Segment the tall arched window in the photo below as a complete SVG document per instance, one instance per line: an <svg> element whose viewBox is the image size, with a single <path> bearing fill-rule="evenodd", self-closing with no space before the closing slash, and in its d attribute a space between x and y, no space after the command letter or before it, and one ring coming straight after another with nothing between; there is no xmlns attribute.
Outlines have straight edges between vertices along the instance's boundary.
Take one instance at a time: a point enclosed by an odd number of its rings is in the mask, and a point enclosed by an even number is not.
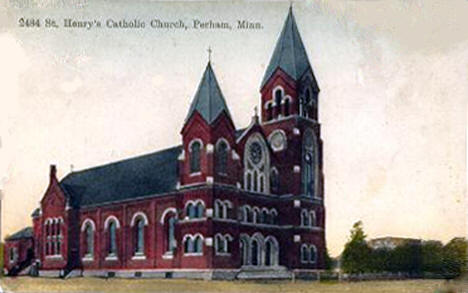
<svg viewBox="0 0 468 293"><path fill-rule="evenodd" d="M308 210L302 210L301 213L301 225L305 227L311 226L310 225L310 216L308 212L306 211Z"/></svg>
<svg viewBox="0 0 468 293"><path fill-rule="evenodd" d="M197 140L195 141L193 141L190 146L190 173L195 173L200 172L200 163L201 147L201 143Z"/></svg>
<svg viewBox="0 0 468 293"><path fill-rule="evenodd" d="M89 223L87 223L85 229L85 245L86 243L85 252L85 257L93 257L94 253L94 230L91 224Z"/></svg>
<svg viewBox="0 0 468 293"><path fill-rule="evenodd" d="M302 108L302 116L308 118L309 116L309 112L311 97L311 93L309 88L307 88L304 94L304 98Z"/></svg>
<svg viewBox="0 0 468 293"><path fill-rule="evenodd" d="M304 243L301 247L300 258L301 256L301 262L303 263L307 263L309 260L309 250L308 248Z"/></svg>
<svg viewBox="0 0 468 293"><path fill-rule="evenodd" d="M281 89L277 89L274 94L275 103L277 111L277 115L281 114L281 104L283 96L283 93Z"/></svg>
<svg viewBox="0 0 468 293"><path fill-rule="evenodd" d="M215 159L216 161L216 169L218 174L227 174L227 170L228 152L228 146L226 142L222 140L217 144L216 149Z"/></svg>
<svg viewBox="0 0 468 293"><path fill-rule="evenodd" d="M315 263L317 259L317 250L315 246L316 245L310 245L310 250L309 259L310 263Z"/></svg>
<svg viewBox="0 0 468 293"><path fill-rule="evenodd" d="M248 140L245 146L244 151L244 188L250 191L266 193L270 193L270 174L269 163L270 165L269 151L264 140L260 134L253 134Z"/></svg>
<svg viewBox="0 0 468 293"><path fill-rule="evenodd" d="M175 249L176 245L175 238L175 228L176 218L173 214L173 216L170 216L167 221L166 232L166 240L167 238L166 244L166 248L167 252L173 253Z"/></svg>
<svg viewBox="0 0 468 293"><path fill-rule="evenodd" d="M249 252L248 240L245 238L241 238L240 241L240 245L241 263L243 265L248 265L248 250Z"/></svg>
<svg viewBox="0 0 468 293"><path fill-rule="evenodd" d="M202 253L203 251L203 238L199 235L195 237L194 242L194 252L197 253Z"/></svg>
<svg viewBox="0 0 468 293"><path fill-rule="evenodd" d="M303 141L303 161L302 188L305 195L311 196L315 195L316 174L317 162L317 144L314 133L311 129L307 129L304 134Z"/></svg>
<svg viewBox="0 0 468 293"><path fill-rule="evenodd" d="M135 226L135 247L134 251L135 255L140 254L144 254L144 228L145 224L144 219L140 218L138 219L137 220Z"/></svg>
<svg viewBox="0 0 468 293"><path fill-rule="evenodd" d="M268 103L266 111L266 120L269 121L273 119L273 108L272 103Z"/></svg>
<svg viewBox="0 0 468 293"><path fill-rule="evenodd" d="M251 246L251 264L255 266L259 265L260 263L260 250L259 244L257 239L252 239Z"/></svg>
<svg viewBox="0 0 468 293"><path fill-rule="evenodd" d="M186 216L190 219L195 218L196 212L196 211L195 207L193 203L188 203L186 207Z"/></svg>
<svg viewBox="0 0 468 293"><path fill-rule="evenodd" d="M276 168L273 168L271 171L270 179L271 191L273 193L279 193L279 176L278 172Z"/></svg>
<svg viewBox="0 0 468 293"><path fill-rule="evenodd" d="M109 224L108 229L108 254L113 256L117 254L116 234L116 223L115 221L111 221Z"/></svg>
<svg viewBox="0 0 468 293"><path fill-rule="evenodd" d="M289 116L290 110L290 99L285 99L284 106L284 115L285 117Z"/></svg>
<svg viewBox="0 0 468 293"><path fill-rule="evenodd" d="M185 237L184 244L184 253L193 253L194 249L194 242L191 236L192 235L189 235Z"/></svg>
<svg viewBox="0 0 468 293"><path fill-rule="evenodd" d="M317 226L316 218L316 214L315 211L310 211L310 225L313 227Z"/></svg>
<svg viewBox="0 0 468 293"><path fill-rule="evenodd" d="M199 202L198 202L196 206L196 218L202 218L204 215L204 207L203 203Z"/></svg>

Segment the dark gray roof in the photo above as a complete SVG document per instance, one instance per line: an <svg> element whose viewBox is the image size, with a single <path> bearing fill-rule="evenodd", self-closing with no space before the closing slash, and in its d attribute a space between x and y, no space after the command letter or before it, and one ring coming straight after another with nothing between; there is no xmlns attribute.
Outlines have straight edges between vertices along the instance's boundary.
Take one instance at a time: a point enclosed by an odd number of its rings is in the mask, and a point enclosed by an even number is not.
<svg viewBox="0 0 468 293"><path fill-rule="evenodd" d="M5 240L17 240L27 238L32 238L33 236L33 231L32 227L26 227L19 231L6 238Z"/></svg>
<svg viewBox="0 0 468 293"><path fill-rule="evenodd" d="M68 174L60 183L61 187L69 198L71 206L89 206L106 203L167 193L176 189L178 178L178 157L182 150L181 146L171 148L141 156L81 171Z"/></svg>
<svg viewBox="0 0 468 293"><path fill-rule="evenodd" d="M199 113L208 124L211 124L224 110L230 119L232 119L224 98L219 86L212 68L209 61L206 68L194 98L192 102L187 116L186 121L193 115L195 111Z"/></svg>
<svg viewBox="0 0 468 293"><path fill-rule="evenodd" d="M290 7L289 12L278 40L273 54L262 81L261 87L263 87L278 68L280 68L287 74L296 81L311 67L308 59L307 54L298 30L294 16Z"/></svg>

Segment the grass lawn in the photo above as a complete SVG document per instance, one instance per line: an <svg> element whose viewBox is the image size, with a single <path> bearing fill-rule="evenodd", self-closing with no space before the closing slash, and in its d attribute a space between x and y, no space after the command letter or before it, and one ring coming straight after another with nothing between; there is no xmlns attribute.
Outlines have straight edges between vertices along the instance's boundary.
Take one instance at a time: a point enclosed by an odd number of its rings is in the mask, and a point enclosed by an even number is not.
<svg viewBox="0 0 468 293"><path fill-rule="evenodd" d="M5 291L16 292L124 292L132 293L147 292L214 292L218 293L225 292L259 293L266 292L305 292L326 293L337 292L360 293L394 293L398 292L417 293L422 292L446 293L450 292L463 293L468 292L468 281L449 284L439 280L382 281L375 281L348 283L328 282L314 282L298 281L294 283L289 281L252 282L230 281L208 281L153 279L122 279L76 278L67 280L23 277L17 278L1 278L0 283Z"/></svg>

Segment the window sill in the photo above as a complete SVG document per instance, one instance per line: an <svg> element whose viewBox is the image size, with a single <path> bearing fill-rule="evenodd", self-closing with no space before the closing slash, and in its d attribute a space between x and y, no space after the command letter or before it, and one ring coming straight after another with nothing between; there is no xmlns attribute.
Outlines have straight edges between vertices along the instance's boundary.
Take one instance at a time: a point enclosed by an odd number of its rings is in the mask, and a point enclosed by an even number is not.
<svg viewBox="0 0 468 293"><path fill-rule="evenodd" d="M47 258L45 259L63 259L62 255L49 255L45 257Z"/></svg>
<svg viewBox="0 0 468 293"><path fill-rule="evenodd" d="M190 173L190 175L188 176L192 177L201 175L201 171L198 172Z"/></svg>
<svg viewBox="0 0 468 293"><path fill-rule="evenodd" d="M143 254L136 254L130 259L135 260L146 260L146 256Z"/></svg>
<svg viewBox="0 0 468 293"><path fill-rule="evenodd" d="M197 222L207 221L206 220L208 219L205 217L201 217L203 218L186 218L183 220L178 222L181 223Z"/></svg>
<svg viewBox="0 0 468 293"><path fill-rule="evenodd" d="M215 255L217 256L221 256L225 257L229 256L230 258L231 254L232 253L226 252L216 252Z"/></svg>
<svg viewBox="0 0 468 293"><path fill-rule="evenodd" d="M167 252L161 256L163 257L161 258L166 259L173 259L174 257L174 256L173 252Z"/></svg>
<svg viewBox="0 0 468 293"><path fill-rule="evenodd" d="M119 258L115 255L109 255L104 259L107 261L117 261L118 259Z"/></svg>
<svg viewBox="0 0 468 293"><path fill-rule="evenodd" d="M203 253L184 253L184 256L189 256L187 257L196 256L203 256Z"/></svg>
<svg viewBox="0 0 468 293"><path fill-rule="evenodd" d="M82 261L85 262L90 262L94 261L94 260L93 256L86 256L82 258Z"/></svg>

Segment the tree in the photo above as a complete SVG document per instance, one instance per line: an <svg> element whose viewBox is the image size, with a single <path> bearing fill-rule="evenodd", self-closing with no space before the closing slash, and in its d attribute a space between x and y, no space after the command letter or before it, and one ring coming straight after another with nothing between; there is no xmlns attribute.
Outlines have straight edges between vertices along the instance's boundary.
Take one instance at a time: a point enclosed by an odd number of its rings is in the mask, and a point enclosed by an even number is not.
<svg viewBox="0 0 468 293"><path fill-rule="evenodd" d="M427 272L438 274L442 273L443 265L443 245L440 241L436 241L432 240L433 241L424 241L421 248L422 252L422 271Z"/></svg>
<svg viewBox="0 0 468 293"><path fill-rule="evenodd" d="M325 269L329 271L333 269L334 267L334 262L332 258L330 256L328 252L328 249L325 249L324 260L325 265Z"/></svg>
<svg viewBox="0 0 468 293"><path fill-rule="evenodd" d="M350 239L346 244L342 256L342 268L344 272L353 274L366 272L371 269L371 250L366 241L366 236L363 230L362 223L360 220L353 225L353 227L350 232Z"/></svg>
<svg viewBox="0 0 468 293"><path fill-rule="evenodd" d="M445 278L455 278L459 276L466 271L467 259L467 250L468 246L466 240L458 237L453 239L443 247L443 273Z"/></svg>

